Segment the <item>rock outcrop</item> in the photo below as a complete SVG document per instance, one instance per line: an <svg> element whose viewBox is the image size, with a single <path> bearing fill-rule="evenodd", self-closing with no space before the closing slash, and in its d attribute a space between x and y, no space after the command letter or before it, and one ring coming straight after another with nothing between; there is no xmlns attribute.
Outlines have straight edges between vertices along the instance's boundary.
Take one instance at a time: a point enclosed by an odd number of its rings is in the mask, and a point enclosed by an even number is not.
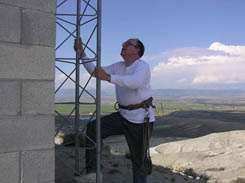
<svg viewBox="0 0 245 183"><path fill-rule="evenodd" d="M198 175L205 175L209 177L208 182L213 183L245 183L245 130L239 130L237 131L233 131L210 134L205 136L191 139L184 140L180 141L161 144L155 147L151 148L151 154L153 162L156 165L168 167L176 171L188 172L188 170L191 170L192 174L194 173Z"/></svg>

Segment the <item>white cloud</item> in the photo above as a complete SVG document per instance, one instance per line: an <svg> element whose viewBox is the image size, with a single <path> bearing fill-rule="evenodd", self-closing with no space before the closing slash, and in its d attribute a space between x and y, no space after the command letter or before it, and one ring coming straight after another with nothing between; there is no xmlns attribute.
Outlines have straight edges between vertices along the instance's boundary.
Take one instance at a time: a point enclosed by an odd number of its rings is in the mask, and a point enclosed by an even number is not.
<svg viewBox="0 0 245 183"><path fill-rule="evenodd" d="M215 43L212 43L208 49L211 50L218 51L222 51L226 53L228 53L232 55L245 55L245 46L241 46L227 45L222 44L218 42L213 42Z"/></svg>
<svg viewBox="0 0 245 183"><path fill-rule="evenodd" d="M153 58L159 58L164 55L168 55L165 60L161 60L159 64L152 69L152 88L180 88L197 87L201 87L201 85L216 84L220 85L221 84L245 84L245 46L240 46L226 45L216 42L212 44L207 49L201 48L182 48L160 54L160 56L150 57Z"/></svg>
<svg viewBox="0 0 245 183"><path fill-rule="evenodd" d="M213 75L208 75L210 76L198 76L194 78L192 82L193 84L198 83L208 83L206 82L211 83L217 83L218 82L218 78L217 77Z"/></svg>
<svg viewBox="0 0 245 183"><path fill-rule="evenodd" d="M144 56L143 59L151 62L159 62L160 59L162 63L163 62L167 63L168 59L171 58L196 58L200 57L200 55L210 56L215 55L218 53L221 55L227 55L227 53L221 52L221 51L204 48L194 47L189 47L185 48L179 48L171 50L168 50L159 54L159 55L148 56Z"/></svg>

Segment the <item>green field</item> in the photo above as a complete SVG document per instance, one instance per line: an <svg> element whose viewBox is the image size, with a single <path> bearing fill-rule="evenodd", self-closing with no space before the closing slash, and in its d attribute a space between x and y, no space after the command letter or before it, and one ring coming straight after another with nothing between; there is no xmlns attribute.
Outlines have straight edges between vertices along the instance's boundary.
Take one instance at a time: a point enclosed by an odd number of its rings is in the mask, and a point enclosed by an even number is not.
<svg viewBox="0 0 245 183"><path fill-rule="evenodd" d="M156 107L155 112L156 115L165 115L169 113L169 112L183 110L190 110L217 111L245 111L245 105L238 105L237 103L233 103L229 102L230 103L211 101L213 102L205 103L198 103L195 101L156 101L155 104ZM63 115L70 114L74 108L74 105L68 104L56 104L55 106L57 111ZM80 114L85 115L90 114L94 112L96 108L96 104L82 104L84 105L80 105ZM114 104L112 103L102 103L101 106L101 112L102 114L106 114L111 113L116 111L114 108Z"/></svg>
<svg viewBox="0 0 245 183"><path fill-rule="evenodd" d="M56 107L56 111L57 111L61 114L65 114L63 115L70 114L74 109L75 105L67 104L56 104L55 107ZM96 110L96 105L94 104L82 104L84 105L80 105L80 114L86 115L92 113ZM101 107L101 113L103 113L103 114L115 112L114 107L114 105L112 104L102 104Z"/></svg>

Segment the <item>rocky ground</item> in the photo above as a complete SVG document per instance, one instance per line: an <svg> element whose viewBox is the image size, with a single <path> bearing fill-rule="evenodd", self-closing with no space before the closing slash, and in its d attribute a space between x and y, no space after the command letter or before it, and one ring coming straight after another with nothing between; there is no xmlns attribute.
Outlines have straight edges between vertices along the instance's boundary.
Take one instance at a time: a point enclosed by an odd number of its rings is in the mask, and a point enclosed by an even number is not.
<svg viewBox="0 0 245 183"><path fill-rule="evenodd" d="M155 165L160 165L166 167L171 167L172 170L188 172L194 174L201 175L205 175L209 178L208 183L215 183L217 182L222 183L245 183L245 130L241 130L237 131L233 131L216 133L197 138L161 144L151 149L152 160Z"/></svg>
<svg viewBox="0 0 245 183"><path fill-rule="evenodd" d="M127 158L126 153L128 152L126 143L123 142L124 140L122 136L117 136L114 138L108 138L105 143L107 144L103 149L103 157L102 155L103 167L102 171L103 177L103 183L128 183L132 182L132 174L131 161ZM56 149L56 183L65 183L72 182L73 174L74 176L74 171L72 171L71 167L74 167L74 147L67 147L60 149L58 146ZM153 173L148 177L149 183L203 183L206 181L198 180L201 178L196 179L182 173L176 172L168 168L166 168L160 165L153 165ZM84 150L85 149L81 148L81 168L84 173L84 167L85 161L84 154ZM110 145L114 143L116 145Z"/></svg>
<svg viewBox="0 0 245 183"><path fill-rule="evenodd" d="M155 127L151 142L151 154L154 165L152 174L149 178L149 183L168 183L172 182L181 183L207 182L212 183L245 183L245 146L244 142L245 134L245 114L241 112L236 113L227 111L225 112L179 111L167 116L158 118ZM131 163L126 156L128 149L123 136L115 136L106 139L102 157L104 166L103 171L103 182L109 183L118 182L116 183L132 182ZM74 174L71 168L74 167L74 152L72 147L56 146L56 183L71 182ZM84 168L84 149L81 147L81 167ZM67 125L66 129L73 129L72 125ZM58 118L56 126L62 124Z"/></svg>

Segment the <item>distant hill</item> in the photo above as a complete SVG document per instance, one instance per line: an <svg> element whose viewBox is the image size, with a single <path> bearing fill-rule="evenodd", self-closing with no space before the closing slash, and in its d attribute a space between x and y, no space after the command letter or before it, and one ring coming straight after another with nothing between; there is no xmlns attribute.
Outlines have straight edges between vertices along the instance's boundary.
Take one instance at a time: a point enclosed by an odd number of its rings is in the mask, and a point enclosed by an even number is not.
<svg viewBox="0 0 245 183"><path fill-rule="evenodd" d="M210 98L208 99L230 99L245 98L245 90L233 90L235 89L229 90L214 90L194 89L154 89L156 90L152 90L152 93L155 98L165 99L165 100L170 99L174 100L187 99ZM63 101L74 100L75 93L74 89L62 89L56 93L56 101ZM115 93L114 89L112 90L102 90L102 95L101 93L102 98L113 99L115 98ZM83 96L84 98L88 98L91 96L86 92L84 92ZM95 90L88 90L89 93L95 96L96 92Z"/></svg>
<svg viewBox="0 0 245 183"><path fill-rule="evenodd" d="M162 97L166 99L182 99L209 98L224 98L228 97L233 98L241 98L245 97L245 90L213 90L195 89L158 89L152 91L153 96L157 96Z"/></svg>

